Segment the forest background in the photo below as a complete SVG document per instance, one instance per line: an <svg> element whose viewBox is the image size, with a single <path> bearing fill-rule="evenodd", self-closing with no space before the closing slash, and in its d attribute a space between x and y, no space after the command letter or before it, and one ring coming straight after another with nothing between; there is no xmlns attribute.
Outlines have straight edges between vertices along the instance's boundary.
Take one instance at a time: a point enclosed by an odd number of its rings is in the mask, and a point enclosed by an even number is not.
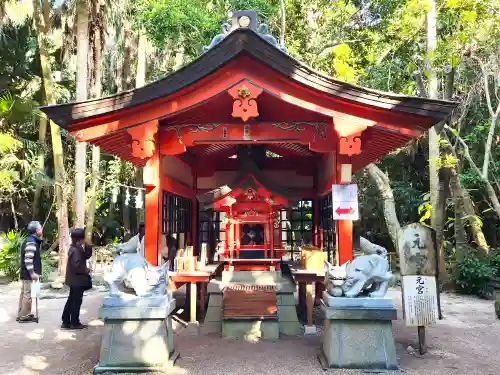
<svg viewBox="0 0 500 375"><path fill-rule="evenodd" d="M44 222L45 246L58 253L59 272L64 274L64 255L67 250L70 226L86 226L88 240L102 246L131 235L143 218L141 190L142 171L111 155L101 153L99 148L78 142L55 124L48 121L38 109L39 105L63 103L100 97L139 87L163 77L193 60L219 31L230 10L254 9L292 56L321 72L345 81L384 91L456 101L460 103L450 122L357 173L361 213L355 229L371 240L395 252L398 232L403 225L419 221L435 228L440 251L441 281L464 292L489 295L499 266L500 230L500 132L498 125L500 114L500 0L125 0L0 0L0 232L4 232L0 260L0 271L15 278L19 247L24 235L22 230L32 218Z"/></svg>

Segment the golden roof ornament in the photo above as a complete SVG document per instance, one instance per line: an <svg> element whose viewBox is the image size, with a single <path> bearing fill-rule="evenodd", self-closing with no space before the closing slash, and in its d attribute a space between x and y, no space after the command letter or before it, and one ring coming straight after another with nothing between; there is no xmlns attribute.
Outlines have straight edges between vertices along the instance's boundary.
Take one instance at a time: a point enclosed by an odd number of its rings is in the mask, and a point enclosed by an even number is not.
<svg viewBox="0 0 500 375"><path fill-rule="evenodd" d="M249 97L251 95L250 90L247 86L243 85L238 90L238 96L243 99Z"/></svg>

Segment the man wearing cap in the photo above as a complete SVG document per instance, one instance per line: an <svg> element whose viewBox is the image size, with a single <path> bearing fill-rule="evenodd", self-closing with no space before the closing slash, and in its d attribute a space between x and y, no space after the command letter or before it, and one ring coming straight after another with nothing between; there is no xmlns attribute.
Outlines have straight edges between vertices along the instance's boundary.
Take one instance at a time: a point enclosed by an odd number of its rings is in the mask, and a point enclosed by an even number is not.
<svg viewBox="0 0 500 375"><path fill-rule="evenodd" d="M84 292L92 287L92 283L90 274L90 270L87 266L87 261L92 255L92 248L85 243L85 231L82 227L71 230L71 245L68 252L68 258L67 263L65 283L70 289L69 295L62 314L62 324L61 328L66 329L83 329L87 327L81 323L79 317Z"/></svg>
<svg viewBox="0 0 500 375"><path fill-rule="evenodd" d="M29 234L22 245L20 257L20 278L22 283L18 309L18 316L16 320L21 323L27 323L37 321L31 311L32 307L31 288L31 282L39 279L42 272L41 249L42 225L37 221L33 221L28 224L27 230Z"/></svg>

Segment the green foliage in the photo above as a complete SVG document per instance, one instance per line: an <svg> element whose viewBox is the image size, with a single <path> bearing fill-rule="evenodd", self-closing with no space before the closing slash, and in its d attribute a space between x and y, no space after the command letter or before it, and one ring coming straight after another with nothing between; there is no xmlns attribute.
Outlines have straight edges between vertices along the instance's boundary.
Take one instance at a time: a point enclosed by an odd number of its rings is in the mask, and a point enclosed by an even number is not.
<svg viewBox="0 0 500 375"><path fill-rule="evenodd" d="M424 223L430 219L432 215L432 206L431 204L427 202L418 207L418 211L421 216L419 220L420 223Z"/></svg>
<svg viewBox="0 0 500 375"><path fill-rule="evenodd" d="M27 236L27 233L22 231L10 231L6 234L0 234L0 272L4 273L12 281L19 279L20 265L20 254L23 243Z"/></svg>
<svg viewBox="0 0 500 375"><path fill-rule="evenodd" d="M485 256L481 256L471 248L466 254L464 259L455 263L452 268L452 278L456 285L456 290L462 293L478 295L478 296L485 297L489 296L493 292L495 277L497 269L491 264L491 259Z"/></svg>
<svg viewBox="0 0 500 375"><path fill-rule="evenodd" d="M185 52L189 55L191 59L201 54L202 47L209 44L211 39L220 32L221 22L226 20L229 11L234 10L252 9L258 12L262 19L271 20L272 16L277 13L277 1L253 0L236 0L226 1L214 0L210 1L190 0L138 0L133 3L134 18L137 25L145 30L156 45L162 49L167 41L181 42Z"/></svg>
<svg viewBox="0 0 500 375"><path fill-rule="evenodd" d="M498 319L500 319L500 300L496 300L495 303L495 312Z"/></svg>

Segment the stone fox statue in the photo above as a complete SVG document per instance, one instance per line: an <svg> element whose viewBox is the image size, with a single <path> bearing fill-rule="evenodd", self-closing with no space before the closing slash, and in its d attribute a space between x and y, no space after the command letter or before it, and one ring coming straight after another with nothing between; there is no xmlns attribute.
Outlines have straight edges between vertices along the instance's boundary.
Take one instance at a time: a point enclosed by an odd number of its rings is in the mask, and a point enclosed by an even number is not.
<svg viewBox="0 0 500 375"><path fill-rule="evenodd" d="M388 289L389 283L392 278L387 257L387 250L380 246L376 245L361 237L360 240L360 248L367 255L362 255L355 258L352 262L348 262L340 267L334 267L328 263L327 266L327 291L334 296L339 296L338 285L339 276L345 277L345 280L340 287L346 297L356 297L366 290L370 291L368 296L376 298L384 297ZM328 285L330 285L333 293L329 292Z"/></svg>
<svg viewBox="0 0 500 375"><path fill-rule="evenodd" d="M105 274L104 279L109 284L109 294L117 296L125 294L135 294L140 297L155 295L163 295L167 294L168 271L169 261L159 267L151 266L139 253L125 253L115 258L109 272Z"/></svg>

